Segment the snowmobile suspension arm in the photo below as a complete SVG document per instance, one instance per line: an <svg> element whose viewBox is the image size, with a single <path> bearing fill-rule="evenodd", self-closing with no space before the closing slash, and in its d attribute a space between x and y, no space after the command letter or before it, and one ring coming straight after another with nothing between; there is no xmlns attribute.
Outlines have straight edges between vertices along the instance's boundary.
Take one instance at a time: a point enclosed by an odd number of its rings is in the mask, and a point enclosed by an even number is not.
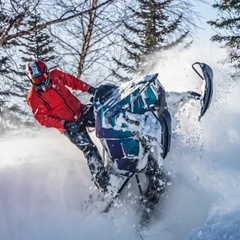
<svg viewBox="0 0 240 240"><path fill-rule="evenodd" d="M138 175L139 174L135 174L136 179L139 190L141 196L143 196L143 193L140 181Z"/></svg>

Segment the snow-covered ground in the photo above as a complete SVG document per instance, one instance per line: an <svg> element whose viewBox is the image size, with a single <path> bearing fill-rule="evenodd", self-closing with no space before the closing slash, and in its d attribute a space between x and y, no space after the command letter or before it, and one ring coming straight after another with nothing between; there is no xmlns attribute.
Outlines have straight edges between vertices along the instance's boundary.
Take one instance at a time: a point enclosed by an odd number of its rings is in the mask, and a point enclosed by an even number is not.
<svg viewBox="0 0 240 240"><path fill-rule="evenodd" d="M151 223L148 228L139 231L138 226L140 214L134 201L127 197L107 214L100 213L102 205L98 202L88 204L90 193L96 193L86 162L81 152L64 137L55 130L42 128L37 132L33 132L26 130L20 130L12 135L0 136L0 240L100 240L143 239L162 240L212 240L227 239L240 240L240 232L239 228L240 220L240 163L239 159L240 151L240 107L239 103L240 89L240 82L235 82L229 78L220 65L203 60L214 68L214 93L212 105L202 120L198 122L198 113L199 109L197 103L190 103L179 113L180 124L173 135L172 149L165 161L165 170L169 175L171 184L168 188L164 198L159 204ZM174 57L174 61L158 68L163 80L163 85L171 90L171 86L189 90L191 83L192 76L197 79L188 65L192 58L183 63Z"/></svg>

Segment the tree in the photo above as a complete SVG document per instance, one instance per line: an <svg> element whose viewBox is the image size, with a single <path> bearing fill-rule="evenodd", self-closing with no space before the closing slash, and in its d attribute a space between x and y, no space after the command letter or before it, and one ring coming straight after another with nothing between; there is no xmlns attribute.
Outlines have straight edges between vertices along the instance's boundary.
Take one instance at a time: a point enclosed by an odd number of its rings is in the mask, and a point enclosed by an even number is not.
<svg viewBox="0 0 240 240"><path fill-rule="evenodd" d="M15 39L27 35L31 32L45 27L59 23L68 21L84 14L88 12L93 9L86 9L88 10L78 12L74 14L70 14L73 12L66 11L55 19L51 20L45 20L44 23L38 25L32 28L26 28L24 23L24 19L26 19L31 13L33 11L42 3L38 0L34 1L30 1L6 0L6 3L2 4L0 1L0 10L1 8L0 21L1 28L0 35L0 47L4 47L10 44L15 44ZM106 0L98 5L97 8L103 6L114 0ZM80 3L75 6L75 11L79 7ZM7 16L11 16L7 18L7 22L5 18ZM4 4L8 7L3 7Z"/></svg>
<svg viewBox="0 0 240 240"><path fill-rule="evenodd" d="M184 25L185 18L184 13L178 6L173 4L176 0L138 0L134 7L128 7L131 17L127 20L124 23L126 30L121 36L124 42L124 51L127 58L122 60L123 54L121 53L121 59L113 58L119 68L116 70L112 70L114 75L123 80L128 80L134 73L143 74L150 70L159 58L161 51L171 48L183 42L188 37L190 29ZM184 0L183 5L187 4Z"/></svg>
<svg viewBox="0 0 240 240"><path fill-rule="evenodd" d="M5 56L2 56L0 60L0 72L1 74L5 74L9 73L8 62L9 62L9 58Z"/></svg>
<svg viewBox="0 0 240 240"><path fill-rule="evenodd" d="M21 49L19 50L22 54L22 55L21 59L24 64L24 65L20 65L21 70L23 70L18 74L21 76L25 76L25 62L26 63L38 58L47 63L48 63L56 59L57 57L54 51L53 41L50 36L46 30L46 26L45 28L37 29L29 33L29 35L24 36L20 39ZM42 20L39 13L35 15L31 15L29 20L27 22L27 26L28 24L29 28L33 28L39 24L40 24Z"/></svg>
<svg viewBox="0 0 240 240"><path fill-rule="evenodd" d="M57 58L54 52L53 41L47 33L45 28L41 28L33 31L28 35L18 38L17 43L21 56L22 64L18 63L17 69L12 67L8 69L10 69L12 74L15 74L14 84L12 88L10 88L11 102L7 108L12 111L8 116L8 118L11 114L11 117L14 121L23 122L30 116L29 114L30 112L26 104L19 104L19 102L25 103L27 94L31 86L31 84L28 78L25 73L26 63L38 58L45 62L49 64ZM42 20L40 14L32 15L27 20L26 24L29 28L33 28L39 24Z"/></svg>
<svg viewBox="0 0 240 240"><path fill-rule="evenodd" d="M239 0L221 0L220 2L213 5L213 9L214 8L218 9L220 18L214 21L209 21L208 23L215 28L221 30L225 30L220 32L222 33L217 33L216 35L212 36L211 40L216 42L223 43L224 43L224 47L226 47L228 52L228 57L225 61L229 63L239 72L240 64L240 4Z"/></svg>
<svg viewBox="0 0 240 240"><path fill-rule="evenodd" d="M9 79L8 76L11 72L10 67L11 69L11 57L5 50L1 49L0 52L1 55L0 60L0 74L1 78L0 85L0 134L2 134L6 132L8 128L8 124L6 118L7 118L8 108L8 104L10 100L10 95L11 87L13 86L13 82L12 79Z"/></svg>
<svg viewBox="0 0 240 240"><path fill-rule="evenodd" d="M14 91L10 94L16 96L26 98L27 93L31 85L31 84L25 73L26 63L38 58L45 62L49 64L57 58L54 51L53 41L47 32L45 28L36 29L32 31L27 35L22 37L17 40L17 44L21 55L20 59L22 60L22 63L18 63L18 70L12 68L11 71L17 75L21 77L16 79L14 89ZM34 28L42 22L40 14L35 13L37 15L33 14L27 19L25 24L30 28Z"/></svg>
<svg viewBox="0 0 240 240"><path fill-rule="evenodd" d="M59 24L53 28L51 26L51 32L60 47L58 52L63 56L61 61L67 61L61 65L66 71L71 72L77 77L89 82L91 84L97 85L110 79L112 80L110 66L114 52L120 39L115 33L122 25L122 18L125 18L123 7L126 4L124 0L119 0L109 1L109 4L101 5L102 0L88 0L80 4L83 11L86 9L90 9L88 12L69 21ZM71 12L75 5L74 1L58 0L58 5Z"/></svg>
<svg viewBox="0 0 240 240"><path fill-rule="evenodd" d="M1 54L0 61L0 74L1 78L0 85L1 90L0 99L1 107L5 102L5 96L9 94L9 85L11 85L10 81L6 81L9 79L7 77L11 72L10 68L11 64L11 54L8 52L6 51L8 50L7 47L4 49L0 49L0 56ZM3 36L8 26L13 24L14 18L14 17L10 15L8 11L6 10L5 5L1 0L0 2L0 36Z"/></svg>

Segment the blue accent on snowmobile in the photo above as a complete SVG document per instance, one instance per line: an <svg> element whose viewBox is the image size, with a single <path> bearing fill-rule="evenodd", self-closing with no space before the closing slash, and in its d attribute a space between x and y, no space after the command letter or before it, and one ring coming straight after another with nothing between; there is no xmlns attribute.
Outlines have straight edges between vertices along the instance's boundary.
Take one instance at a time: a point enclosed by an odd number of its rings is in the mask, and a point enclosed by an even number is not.
<svg viewBox="0 0 240 240"><path fill-rule="evenodd" d="M161 127L161 135L162 157L165 158L170 149L171 137L171 117L167 109L167 105L165 99L165 92L159 81L157 80L158 74L147 75L138 82L133 82L127 92L122 86L122 88L110 85L101 85L95 95L94 103L96 119L96 136L103 141L102 142L108 153L110 158L117 163L119 169L134 173L138 171L137 166L138 163L140 150L144 147L140 139L136 137L136 133L128 130L129 124L132 125L138 126L139 122L136 120L129 119L127 116L128 113L135 114L140 116L147 112L151 112L156 115L156 117ZM126 120L119 127L119 122L122 119Z"/></svg>
<svg viewBox="0 0 240 240"><path fill-rule="evenodd" d="M209 107L211 103L212 99L213 91L213 72L211 68L211 67L204 63L196 62L193 65L192 63L192 67L202 80L205 81L205 85L203 97L201 100L201 112L199 117L199 121L201 118L205 113ZM203 76L196 70L195 65L199 65L202 71Z"/></svg>

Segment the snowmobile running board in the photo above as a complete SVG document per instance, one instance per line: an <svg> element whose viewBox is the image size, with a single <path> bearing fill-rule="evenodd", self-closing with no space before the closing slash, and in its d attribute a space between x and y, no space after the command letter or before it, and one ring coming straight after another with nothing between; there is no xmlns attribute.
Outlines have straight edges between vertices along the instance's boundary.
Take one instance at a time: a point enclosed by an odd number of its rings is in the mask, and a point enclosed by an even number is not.
<svg viewBox="0 0 240 240"><path fill-rule="evenodd" d="M213 89L213 72L211 68L211 67L204 63L196 62L192 65L193 70L194 70L198 75L205 83L204 91L203 96L201 100L201 112L199 117L199 121L201 118L205 113L209 107L211 103L212 99ZM203 76L199 73L195 67L195 65L199 65L202 71Z"/></svg>

